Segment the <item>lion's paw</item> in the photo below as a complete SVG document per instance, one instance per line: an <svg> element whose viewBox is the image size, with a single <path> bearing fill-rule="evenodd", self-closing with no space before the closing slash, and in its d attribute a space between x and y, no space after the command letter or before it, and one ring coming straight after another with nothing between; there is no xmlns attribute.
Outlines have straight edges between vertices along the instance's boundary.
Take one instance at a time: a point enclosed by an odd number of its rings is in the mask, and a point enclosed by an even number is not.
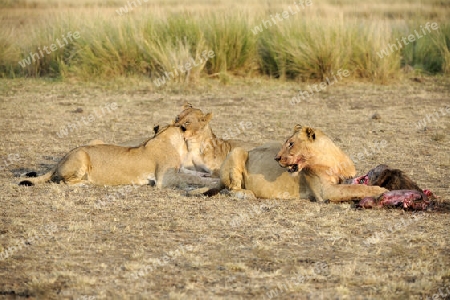
<svg viewBox="0 0 450 300"><path fill-rule="evenodd" d="M231 190L230 193L231 196L243 200L255 200L256 198L256 197L252 191L243 189L238 189L240 190Z"/></svg>

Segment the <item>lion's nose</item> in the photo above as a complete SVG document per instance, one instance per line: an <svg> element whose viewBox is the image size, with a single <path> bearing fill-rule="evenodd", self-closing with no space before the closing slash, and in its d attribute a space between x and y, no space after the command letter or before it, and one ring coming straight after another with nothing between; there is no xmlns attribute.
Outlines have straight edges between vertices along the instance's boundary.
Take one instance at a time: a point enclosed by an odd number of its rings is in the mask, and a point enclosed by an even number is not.
<svg viewBox="0 0 450 300"><path fill-rule="evenodd" d="M273 159L276 161L280 161L281 160L281 156L277 156Z"/></svg>

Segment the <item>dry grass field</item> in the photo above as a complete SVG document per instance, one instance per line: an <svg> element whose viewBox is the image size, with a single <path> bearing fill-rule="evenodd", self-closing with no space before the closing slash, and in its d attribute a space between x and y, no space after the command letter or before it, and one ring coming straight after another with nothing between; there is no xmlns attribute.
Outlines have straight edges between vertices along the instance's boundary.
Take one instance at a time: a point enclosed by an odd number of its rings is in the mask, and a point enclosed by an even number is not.
<svg viewBox="0 0 450 300"><path fill-rule="evenodd" d="M260 79L234 80L228 86L208 79L195 87L168 86L165 90L156 92L151 81L121 80L105 83L52 82L48 80L2 80L0 101L2 138L0 150L4 171L0 173L1 195L0 251L33 237L39 237L0 262L0 296L10 299L28 297L36 299L393 299L424 299L450 287L449 216L448 212L450 164L449 143L450 114L426 123L425 128L418 128L416 123L442 108L448 109L450 92L448 79L428 78L419 83L407 80L391 86L383 86L366 83L342 82L296 105L287 104L299 84ZM272 140L283 141L296 122L322 128L348 153L356 158L358 175L381 162L403 170L423 187L429 188L440 197L440 209L423 213L416 213L399 210L356 210L352 204L319 204L305 200L283 201L275 199L244 201L224 196L209 198L186 197L186 187L170 190L156 190L148 186L133 188L47 184L30 187L17 186L18 175L31 170L42 172L50 168L70 149L96 138L113 143L151 135L153 124L172 121L185 99L201 109L214 112L213 128L219 136L234 134L236 138L262 143ZM119 108L60 138L57 134L61 127L75 122L114 102ZM244 121L253 124L245 131L229 130ZM95 205L107 195L116 197L101 205ZM375 146L381 142L386 146L377 151ZM376 112L380 119L371 119Z"/></svg>
<svg viewBox="0 0 450 300"><path fill-rule="evenodd" d="M450 299L450 77L450 2L442 0L403 0L364 2L357 0L312 0L312 6L255 35L253 29L293 3L288 1L219 1L143 0L124 16L116 11L128 1L112 0L0 0L0 243L0 299L340 299ZM356 210L354 203L318 203L303 199L289 201L276 199L241 200L221 194L212 198L187 196L193 186L186 183L172 189L157 190L149 186L71 186L48 183L31 187L19 186L20 176L31 171L46 172L70 150L97 138L113 144L152 136L154 124L171 123L186 100L214 116L211 124L216 134L262 144L269 141L283 142L297 123L319 128L329 135L354 161L359 175L382 163L402 170L422 187L430 189L439 197L433 210L417 212L396 209ZM428 22L437 22L439 29L380 60L376 53ZM202 51L213 49L215 56L197 68L158 87L154 81L190 58L198 59ZM70 32L79 32L81 37L21 68L19 62ZM291 99L341 69L349 69L350 75L305 99Z"/></svg>

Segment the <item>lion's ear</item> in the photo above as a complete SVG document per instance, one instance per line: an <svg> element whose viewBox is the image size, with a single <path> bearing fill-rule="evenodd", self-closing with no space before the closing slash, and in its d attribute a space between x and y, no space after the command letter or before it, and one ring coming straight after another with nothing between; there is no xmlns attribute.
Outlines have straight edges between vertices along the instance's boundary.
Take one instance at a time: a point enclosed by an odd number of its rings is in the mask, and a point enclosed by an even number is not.
<svg viewBox="0 0 450 300"><path fill-rule="evenodd" d="M313 140L315 140L315 133L314 129L310 127L306 127L305 129L306 137L307 135L308 139Z"/></svg>
<svg viewBox="0 0 450 300"><path fill-rule="evenodd" d="M192 108L193 107L191 103L190 105L190 103L186 101L183 106L183 110L184 109Z"/></svg>
<svg viewBox="0 0 450 300"><path fill-rule="evenodd" d="M294 133L298 132L302 130L302 125L298 124L297 123L294 127Z"/></svg>
<svg viewBox="0 0 450 300"><path fill-rule="evenodd" d="M203 120L204 122L209 123L213 116L213 114L211 113L207 113L209 114L204 115Z"/></svg>

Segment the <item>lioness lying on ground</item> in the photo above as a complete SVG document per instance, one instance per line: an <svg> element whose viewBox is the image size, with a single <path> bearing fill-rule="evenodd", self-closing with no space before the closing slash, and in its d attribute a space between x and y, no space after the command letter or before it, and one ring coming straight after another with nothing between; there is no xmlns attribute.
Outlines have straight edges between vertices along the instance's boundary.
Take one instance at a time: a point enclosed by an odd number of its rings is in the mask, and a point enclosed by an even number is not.
<svg viewBox="0 0 450 300"><path fill-rule="evenodd" d="M276 143L264 145L249 151L239 148L232 150L220 169L221 188L228 188L232 194L240 198L279 198L283 199L296 198L308 199L320 201L328 200L333 201L343 201L360 199L369 196L378 196L387 191L386 189L376 186L341 184L344 180L355 176L355 166L348 156L344 153L321 131L296 125L292 136L284 143L280 151L280 144ZM204 194L210 195L215 192L211 190Z"/></svg>
<svg viewBox="0 0 450 300"><path fill-rule="evenodd" d="M188 150L188 154L182 164L185 169L205 172L213 176L219 176L221 166L226 157L231 150L239 146L245 149L250 149L254 147L252 143L235 140L226 140L216 137L209 124L212 118L212 113L205 114L199 109L193 108L191 104L186 103L182 112L175 118L175 126L180 126L184 134Z"/></svg>
<svg viewBox="0 0 450 300"><path fill-rule="evenodd" d="M156 135L138 147L123 147L115 145L101 143L79 147L74 149L64 156L54 169L43 175L35 178L29 178L21 182L22 185L31 185L50 181L57 182L61 181L67 184L88 183L104 185L136 184L140 185L151 184L159 188L176 185L184 180L185 176L178 173L182 161L187 153L187 149L182 132L179 127L168 126L156 132Z"/></svg>

